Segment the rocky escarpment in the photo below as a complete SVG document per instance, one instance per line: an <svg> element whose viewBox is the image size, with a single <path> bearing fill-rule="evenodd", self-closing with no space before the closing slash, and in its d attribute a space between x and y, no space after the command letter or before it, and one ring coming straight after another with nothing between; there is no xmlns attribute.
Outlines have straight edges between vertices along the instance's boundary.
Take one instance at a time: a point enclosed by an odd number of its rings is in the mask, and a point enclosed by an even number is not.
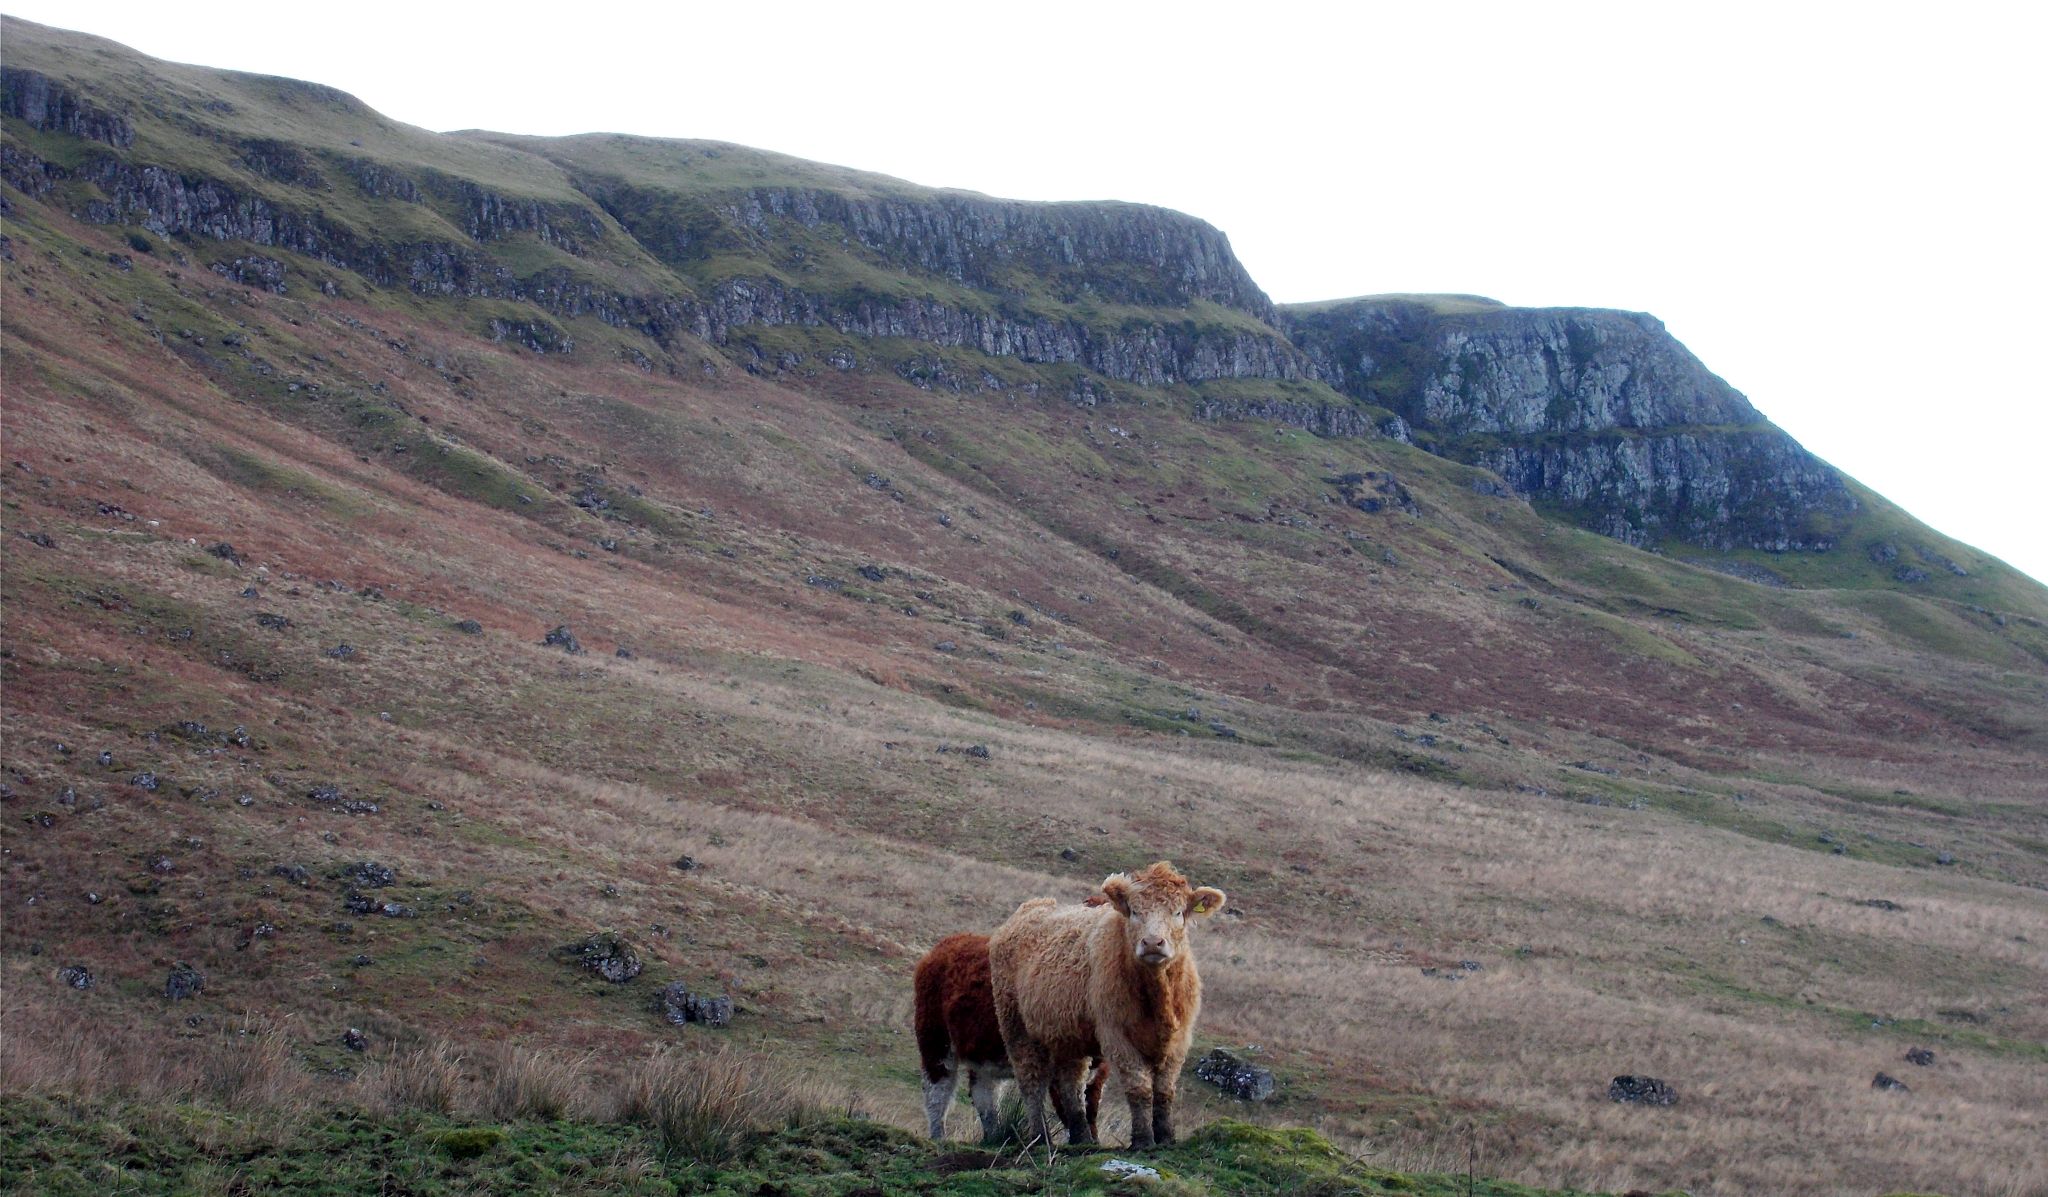
<svg viewBox="0 0 2048 1197"><path fill-rule="evenodd" d="M1171 210L1125 203L1031 203L949 192L883 197L798 187L759 187L686 197L577 170L566 162L576 183L656 255L687 270L722 252L753 252L773 256L778 245L803 241L858 246L867 262L900 272L939 278L1017 301L1047 296L1062 303L1090 299L1137 306L1183 308L1204 300L1271 323L1274 306L1237 260L1224 233L1207 223Z"/></svg>
<svg viewBox="0 0 2048 1197"><path fill-rule="evenodd" d="M36 70L0 67L0 115L21 119L30 127L42 132L59 133L120 148L130 147L135 133L127 117L103 109L78 97L74 92Z"/></svg>
<svg viewBox="0 0 2048 1197"><path fill-rule="evenodd" d="M1484 301L1385 298L1283 310L1282 322L1325 380L1346 394L1393 410L1407 422L1417 445L1496 471L1517 489L1610 536L1641 545L1672 537L1714 548L1821 551L1832 548L1858 504L1840 475L1762 418L1741 394L1714 375L1649 315L1591 309L1514 309Z"/></svg>
<svg viewBox="0 0 2048 1197"><path fill-rule="evenodd" d="M746 327L806 326L858 337L907 339L1037 363L1080 365L1117 381L1149 386L1239 378L1301 379L1310 373L1306 361L1278 332L1256 320L1170 310L1203 302L1249 315L1271 309L1213 228L1177 214L1127 205L980 205L951 200L922 209L912 201L842 204L824 192L749 192L727 206L754 243L752 257L771 256L785 220L798 229L844 219L873 254L899 256L908 271L931 269L957 281L977 282L1053 260L1049 275L1083 291L1096 278L1095 298L1123 301L1117 315L1088 318L1059 303L1037 304L996 291L946 299L866 288L806 288L764 271L678 277L673 288L631 291L558 266L520 274L491 254L491 243L523 232L582 258L609 234L602 211L503 196L469 183L415 178L393 168L352 160L338 167L369 198L407 203L438 201L459 237L433 241L382 239L327 216L319 206L278 202L239 184L101 153L68 170L9 145L3 175L19 191L39 197L67 178L91 183L96 194L73 213L92 223L134 225L156 234L283 249L355 273L380 287L403 287L418 294L527 301L560 318L593 317L615 327L632 328L670 347L683 332L724 345ZM244 144L238 160L265 178L311 188L326 183L316 159L275 142ZM637 232L672 261L689 234L641 220ZM287 280L267 276L265 287L289 290ZM1041 227L1031 223L1034 208L1048 215Z"/></svg>

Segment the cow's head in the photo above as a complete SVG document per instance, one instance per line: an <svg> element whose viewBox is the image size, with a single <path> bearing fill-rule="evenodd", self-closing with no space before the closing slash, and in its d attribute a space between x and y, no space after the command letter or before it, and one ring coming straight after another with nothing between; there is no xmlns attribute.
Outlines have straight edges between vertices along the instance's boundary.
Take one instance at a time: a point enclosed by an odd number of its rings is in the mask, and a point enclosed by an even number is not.
<svg viewBox="0 0 2048 1197"><path fill-rule="evenodd" d="M1102 884L1102 894L1122 917L1126 944L1140 964L1155 968L1165 966L1187 951L1187 923L1192 916L1216 914L1225 904L1225 893L1210 887L1195 888L1167 862L1161 861L1136 874L1120 873L1110 875Z"/></svg>

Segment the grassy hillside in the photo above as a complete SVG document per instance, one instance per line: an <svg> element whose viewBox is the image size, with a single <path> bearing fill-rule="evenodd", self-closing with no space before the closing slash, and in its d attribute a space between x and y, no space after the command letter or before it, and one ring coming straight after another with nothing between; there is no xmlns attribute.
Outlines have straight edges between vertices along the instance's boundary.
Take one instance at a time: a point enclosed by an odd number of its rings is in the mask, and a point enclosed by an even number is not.
<svg viewBox="0 0 2048 1197"><path fill-rule="evenodd" d="M0 601L1 1085L8 1161L32 1160L38 1185L152 1184L287 1180L320 1161L333 1184L396 1175L423 1193L517 1185L656 1192L795 1174L788 1191L1092 1191L1088 1159L1037 1172L917 1146L898 1129L921 1125L907 981L918 954L947 932L991 928L1026 896L1082 897L1109 871L1167 857L1232 901L1196 941L1208 987L1198 1047L1257 1045L1281 1089L1252 1107L1185 1079L1188 1124L1216 1128L1156 1160L1187 1192L1384 1191L1454 1191L1467 1160L1508 1184L1587 1190L2024 1193L2039 1188L2048 991L2048 594L1862 492L1872 536L1901 555L1846 554L1843 574L1801 573L1806 559L1633 550L1488 490L1483 472L1387 439L1322 439L1281 422L1195 419L1201 397L1323 403L1321 385L1253 378L1079 395L1085 369L795 325L677 341L519 301L386 286L309 254L84 220L96 184L78 177L41 196L9 186L0 267ZM131 116L135 145L122 151L6 120L8 150L168 163L382 235L387 210L489 262L561 254L589 277L687 294L700 285L567 181L579 170L672 184L601 137L549 144L402 129L322 90L115 57L106 44L8 22L6 55ZM808 1116L708 1166L615 1106L487 1101L511 1057L596 1070L593 1091L623 1093L658 1055L697 1065L733 1050L851 1095L866 1123ZM534 236L471 235L461 182L597 215L580 257ZM559 950L601 930L626 936L646 971L617 986L565 962ZM330 164L356 154L451 186L418 202L372 197ZM652 1008L665 983L735 996L731 1028L669 1027ZM303 146L332 192L247 169L245 139ZM1618 1073L1660 1075L1682 1094L1668 1110L1606 1101ZM289 264L284 294L209 269L258 252ZM536 353L490 322L554 321L574 348ZM887 183L803 165L803 185L902 199ZM366 914L351 909L351 864L395 871ZM1131 307L1147 320L1243 322L1244 311ZM1924 547L1967 571L1886 581ZM449 1131L501 1130L473 1160L445 1150ZM206 974L197 997L164 996L178 963ZM800 170L738 150L719 170ZM1725 573L1731 561L1784 574L1776 586ZM582 652L542 643L566 625Z"/></svg>

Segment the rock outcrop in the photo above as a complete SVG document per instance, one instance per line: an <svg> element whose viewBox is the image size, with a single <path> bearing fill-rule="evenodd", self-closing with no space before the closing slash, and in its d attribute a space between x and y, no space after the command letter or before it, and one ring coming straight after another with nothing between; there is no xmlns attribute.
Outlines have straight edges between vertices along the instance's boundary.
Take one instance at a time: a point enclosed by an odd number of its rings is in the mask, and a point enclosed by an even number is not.
<svg viewBox="0 0 2048 1197"><path fill-rule="evenodd" d="M1375 298L1283 311L1282 322L1324 379L1343 393L1398 412L1421 447L1493 470L1524 495L1543 500L1602 533L1642 546L1673 538L1717 549L1825 551L1833 547L1858 504L1840 475L1763 418L1740 393L1712 373L1650 315L1593 309L1518 309L1462 297L1441 299Z"/></svg>

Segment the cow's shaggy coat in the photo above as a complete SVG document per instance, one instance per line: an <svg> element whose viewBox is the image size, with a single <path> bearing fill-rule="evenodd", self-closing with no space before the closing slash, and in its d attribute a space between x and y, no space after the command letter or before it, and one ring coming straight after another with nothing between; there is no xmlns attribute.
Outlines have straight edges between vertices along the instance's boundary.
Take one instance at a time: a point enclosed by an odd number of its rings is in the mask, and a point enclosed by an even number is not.
<svg viewBox="0 0 2048 1197"><path fill-rule="evenodd" d="M945 1116L964 1072L985 1140L994 1140L998 1131L998 1092L1001 1082L1013 1075L999 1027L991 985L987 936L961 932L939 941L916 968L914 1025L923 1074L924 1102L931 1138L942 1139ZM1083 1116L1091 1136L1094 1132L1107 1066L1098 1067L1087 1086Z"/></svg>
<svg viewBox="0 0 2048 1197"><path fill-rule="evenodd" d="M997 1018L1035 1140L1047 1140L1043 1099L1049 1094L1073 1144L1094 1142L1093 1128L1075 1116L1078 1087L1088 1056L1096 1051L1116 1070L1130 1108L1133 1148L1173 1141L1172 1108L1201 1001L1201 984L1187 936L1187 919L1221 910L1226 896L1216 888L1196 888L1164 861L1136 874L1113 874L1102 885L1107 905L1060 907L1052 898L1027 901L990 937L989 952Z"/></svg>

